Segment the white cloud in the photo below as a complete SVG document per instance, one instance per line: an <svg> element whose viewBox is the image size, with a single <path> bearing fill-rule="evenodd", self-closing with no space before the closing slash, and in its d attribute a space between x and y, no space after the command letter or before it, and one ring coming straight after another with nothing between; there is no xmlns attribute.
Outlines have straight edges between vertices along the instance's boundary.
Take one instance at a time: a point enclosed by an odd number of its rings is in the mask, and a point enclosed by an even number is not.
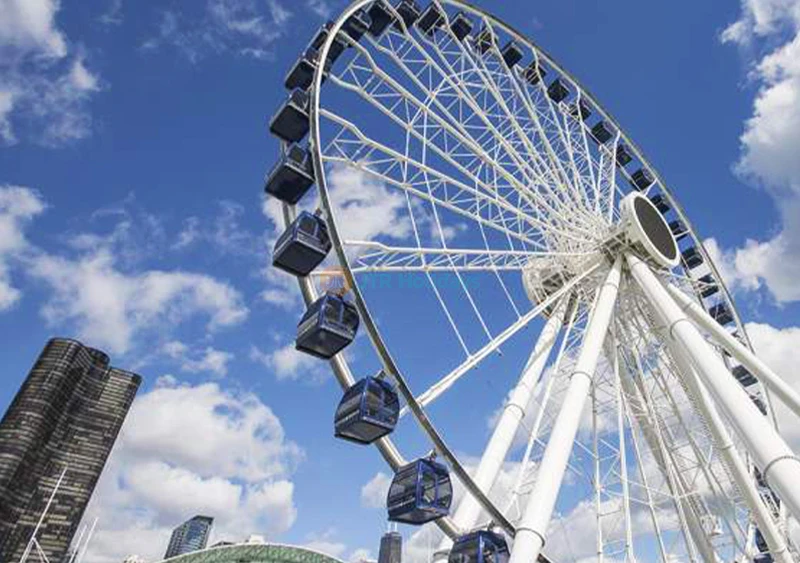
<svg viewBox="0 0 800 563"><path fill-rule="evenodd" d="M741 154L735 168L739 175L765 187L774 200L782 221L766 241L747 240L743 247L722 252L727 258L729 279L742 288L751 290L765 286L779 302L800 300L800 292L794 283L800 270L800 161L797 157L797 148L800 144L800 0L743 0L741 18L722 33L722 40L748 47L748 53L754 50L764 52L753 64L750 76L758 85L751 117L746 120L741 138Z"/></svg>
<svg viewBox="0 0 800 563"><path fill-rule="evenodd" d="M213 382L196 386L180 385L172 378L161 378L156 388L135 400L113 455L102 477L87 513L86 522L98 515L100 522L86 559L91 563L118 562L131 553L137 553L151 560L158 560L166 546L172 526L197 513L207 512L215 516L214 535L219 538L241 540L253 532L273 536L288 530L295 521L297 511L293 501L294 486L290 478L304 453L297 445L287 440L279 420L256 396L226 391Z"/></svg>
<svg viewBox="0 0 800 563"><path fill-rule="evenodd" d="M387 494L392 481L392 477L384 472L380 471L368 482L361 488L361 505L368 508L376 508L385 509Z"/></svg>
<svg viewBox="0 0 800 563"><path fill-rule="evenodd" d="M12 307L17 303L21 296L20 290L11 284L9 269L12 261L19 259L21 253L28 249L29 245L24 235L24 230L30 221L45 209L45 204L38 193L22 186L0 186L0 311L4 311Z"/></svg>
<svg viewBox="0 0 800 563"><path fill-rule="evenodd" d="M101 90L99 77L85 66L85 53L80 49L71 53L70 43L56 24L56 17L61 5L58 0L0 0L0 13L4 14L0 22L0 140L6 144L13 144L18 138L16 130L21 129L25 137L46 146L60 146L88 136L91 132L92 122L88 107L89 102L94 94Z"/></svg>
<svg viewBox="0 0 800 563"><path fill-rule="evenodd" d="M166 46L172 46L193 63L211 54L230 53L260 59L271 58L273 45L286 31L286 26L292 14L276 0L268 0L264 3L253 0L209 0L200 16L190 17L183 13L163 11L156 34L141 45L144 50L156 50Z"/></svg>
<svg viewBox="0 0 800 563"><path fill-rule="evenodd" d="M186 344L179 341L168 341L162 347L162 351L171 358L180 362L180 369L185 372L194 373L211 373L219 377L227 376L228 370L228 363L234 359L234 354L216 349L209 345L205 349L198 352L191 352Z"/></svg>
<svg viewBox="0 0 800 563"><path fill-rule="evenodd" d="M306 0L306 6L314 13L320 17L324 19L330 19L333 13L333 7L328 0Z"/></svg>
<svg viewBox="0 0 800 563"><path fill-rule="evenodd" d="M122 24L123 20L123 16L122 12L123 8L123 0L110 0L107 10L99 17L99 21L106 26L118 26Z"/></svg>
<svg viewBox="0 0 800 563"><path fill-rule="evenodd" d="M766 324L754 323L748 323L745 328L752 341L754 349L760 358L788 383L792 385L796 390L800 391L800 376L797 372L796 352L800 347L800 327L789 327L781 329ZM794 451L800 451L800 426L797 422L797 417L776 398L773 402L778 420L781 433L790 444Z"/></svg>
<svg viewBox="0 0 800 563"><path fill-rule="evenodd" d="M117 269L114 255L107 249L101 249L73 259L42 254L31 260L30 273L33 277L46 283L53 292L42 308L42 314L49 325L73 325L80 337L116 353L125 353L131 348L135 339L147 331L171 329L193 316L202 315L208 318L207 329L211 331L241 323L249 313L238 291L228 284L217 280L207 275L181 271L167 271L153 270L129 274Z"/></svg>
<svg viewBox="0 0 800 563"><path fill-rule="evenodd" d="M272 371L279 381L290 380L296 381L300 380L315 383L328 376L329 371L327 362L296 350L293 343L275 349L268 353L255 346L251 346L250 360Z"/></svg>
<svg viewBox="0 0 800 563"><path fill-rule="evenodd" d="M66 40L61 31L56 28L55 17L60 5L59 0L0 0L0 12L3 16L0 20L0 45L5 49L12 49L20 53L34 52L38 54L58 58L64 57L67 53Z"/></svg>

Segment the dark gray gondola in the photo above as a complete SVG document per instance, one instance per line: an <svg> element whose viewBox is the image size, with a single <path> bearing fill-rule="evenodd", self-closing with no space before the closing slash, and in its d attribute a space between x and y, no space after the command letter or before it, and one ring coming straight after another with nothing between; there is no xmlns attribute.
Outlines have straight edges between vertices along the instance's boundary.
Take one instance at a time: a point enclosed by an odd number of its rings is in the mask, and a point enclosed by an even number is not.
<svg viewBox="0 0 800 563"><path fill-rule="evenodd" d="M420 10L417 4L414 0L401 0L396 4L395 9L405 24L406 28L410 29L420 16ZM398 31L403 31L398 21L393 24Z"/></svg>
<svg viewBox="0 0 800 563"><path fill-rule="evenodd" d="M453 34L460 42L472 32L473 25L470 19L462 12L458 12L455 17L451 21L450 28Z"/></svg>
<svg viewBox="0 0 800 563"><path fill-rule="evenodd" d="M392 24L394 18L389 10L383 0L377 0L371 4L367 11L370 21L369 34L376 38L383 34L386 29Z"/></svg>
<svg viewBox="0 0 800 563"><path fill-rule="evenodd" d="M695 268L703 263L703 257L701 253L694 247L689 247L682 252L682 259L687 268Z"/></svg>
<svg viewBox="0 0 800 563"><path fill-rule="evenodd" d="M274 247L272 265L295 276L304 277L310 274L326 257L332 246L326 222L319 216L303 210L278 239Z"/></svg>
<svg viewBox="0 0 800 563"><path fill-rule="evenodd" d="M569 91L567 87L561 82L560 78L556 78L548 87L547 91L548 95L554 102L558 103L562 101L569 95Z"/></svg>
<svg viewBox="0 0 800 563"><path fill-rule="evenodd" d="M688 231L680 220L674 220L669 222L669 227L673 235L678 241L684 238L689 234Z"/></svg>
<svg viewBox="0 0 800 563"><path fill-rule="evenodd" d="M289 96L270 121L269 129L271 133L288 143L295 143L301 141L307 134L309 130L309 116L308 111L309 97L307 93L300 89L296 89L291 92Z"/></svg>
<svg viewBox="0 0 800 563"><path fill-rule="evenodd" d="M539 83L547 75L547 69L541 66L537 61L532 61L522 72L523 79L533 86Z"/></svg>
<svg viewBox="0 0 800 563"><path fill-rule="evenodd" d="M753 385L757 383L757 379L749 371L744 365L738 365L732 369L732 374L743 387L747 387Z"/></svg>
<svg viewBox="0 0 800 563"><path fill-rule="evenodd" d="M265 186L265 192L280 200L290 204L296 204L314 183L314 177L311 159L307 150L297 145L291 145L268 175Z"/></svg>
<svg viewBox="0 0 800 563"><path fill-rule="evenodd" d="M656 194L649 199L657 209L663 214L669 211L670 207L669 203L664 195L660 194Z"/></svg>
<svg viewBox="0 0 800 563"><path fill-rule="evenodd" d="M342 297L333 293L328 292L309 307L298 325L297 332L296 349L322 359L330 359L353 341L356 335L360 321L356 308Z"/></svg>
<svg viewBox="0 0 800 563"><path fill-rule="evenodd" d="M598 143L603 144L610 140L612 137L612 132L608 125L607 125L605 121L599 121L592 127L591 132L592 136Z"/></svg>
<svg viewBox="0 0 800 563"><path fill-rule="evenodd" d="M421 458L399 469L395 474L387 496L387 508L390 521L419 525L435 520L448 514L452 500L452 485L447 468L443 465L426 458Z"/></svg>
<svg viewBox="0 0 800 563"><path fill-rule="evenodd" d="M290 90L297 89L307 90L311 86L318 62L319 58L319 51L310 46L293 65L285 78L285 87ZM328 60L324 68L323 82L330 69L330 61Z"/></svg>
<svg viewBox="0 0 800 563"><path fill-rule="evenodd" d="M369 29L371 23L368 15L366 11L362 9L359 9L349 17L344 23L341 29L346 34L354 41L358 42Z"/></svg>
<svg viewBox="0 0 800 563"><path fill-rule="evenodd" d="M501 49L501 55L508 68L512 68L520 62L523 57L523 52L515 41L510 41Z"/></svg>
<svg viewBox="0 0 800 563"><path fill-rule="evenodd" d="M436 4L431 3L422 13L417 23L417 27L424 33L428 35L432 34L435 29L443 25L445 21L444 16Z"/></svg>
<svg viewBox="0 0 800 563"><path fill-rule="evenodd" d="M320 28L312 40L309 46L321 52L323 46L334 26L335 25L333 21L328 21ZM338 35L332 42L328 54L328 59L325 64L334 64L347 47L347 42Z"/></svg>
<svg viewBox="0 0 800 563"><path fill-rule="evenodd" d="M633 173L631 178L633 186L638 190L642 191L648 188L654 182L654 178L651 172L643 168L638 170Z"/></svg>
<svg viewBox="0 0 800 563"><path fill-rule="evenodd" d="M733 322L734 318L730 310L724 302L723 303L719 303L713 306L709 310L709 315L721 325L726 325Z"/></svg>
<svg viewBox="0 0 800 563"><path fill-rule="evenodd" d="M476 49L482 54L484 54L493 47L496 41L496 37L492 29L488 25L484 25L476 36L474 42Z"/></svg>
<svg viewBox="0 0 800 563"><path fill-rule="evenodd" d="M510 555L507 543L503 536L494 532L486 530L480 530L463 535L456 539L448 557L448 563L507 563Z"/></svg>
<svg viewBox="0 0 800 563"><path fill-rule="evenodd" d="M340 402L335 415L335 437L361 444L370 444L392 432L397 424L400 409L398 396L393 386L387 380L371 377L367 377L358 381L345 392Z"/></svg>
<svg viewBox="0 0 800 563"><path fill-rule="evenodd" d="M618 165L623 167L632 161L632 156L627 146L621 143L617 145L616 154L616 160Z"/></svg>
<svg viewBox="0 0 800 563"><path fill-rule="evenodd" d="M708 275L703 276L698 280L701 284L699 290L702 297L705 298L709 297L719 292L719 287L711 274L706 274Z"/></svg>
<svg viewBox="0 0 800 563"><path fill-rule="evenodd" d="M572 104L570 104L569 111L572 116L578 118L582 121L584 121L590 117L592 113L592 109L582 97L580 100Z"/></svg>

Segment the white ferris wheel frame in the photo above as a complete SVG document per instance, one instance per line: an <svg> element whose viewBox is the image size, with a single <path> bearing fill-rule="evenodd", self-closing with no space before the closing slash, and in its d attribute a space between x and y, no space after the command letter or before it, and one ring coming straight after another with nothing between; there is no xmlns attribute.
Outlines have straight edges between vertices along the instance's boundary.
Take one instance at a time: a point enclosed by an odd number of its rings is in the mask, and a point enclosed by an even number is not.
<svg viewBox="0 0 800 563"><path fill-rule="evenodd" d="M575 437L580 411L591 391L594 370L605 345L623 269L628 269L662 321L671 326L670 335L680 343L668 342L686 380L744 499L772 554L781 563L793 562L784 534L753 482L750 459L740 457L713 403L722 406L729 418L743 412L761 440L747 440L747 452L765 469L764 474L790 508L790 512L800 519L800 485L788 485L796 457L775 432L770 391L800 416L800 396L755 356L735 306L717 269L676 198L633 141L592 96L571 75L528 38L481 9L460 0L434 1L447 15L444 5L454 6L487 22L527 47L571 85L583 97L589 99L600 116L616 128L615 144L623 140L634 156L654 174L655 182L643 192L658 184L708 266L731 313L743 343L727 334L708 314L674 285L665 290L648 265L632 255L618 256L596 296L569 389L550 436L540 472L521 522L515 526L506 516L510 506L499 508L485 494L497 478L528 404L537 392L544 403L549 399L552 381L543 389L534 390L560 333L564 335L554 363L558 366L575 319L575 310L567 305L570 292L587 277L598 272L600 264L593 266L535 307L420 396L414 396L392 358L362 295L355 274L371 265L353 265L344 247L349 243L382 252L382 271L414 271L406 256L426 254L426 268L448 270L457 258L464 270L494 271L517 268L522 255L507 251L470 252L435 248L390 249L372 241L345 241L339 234L327 187L325 163L321 151L320 116L335 120L339 116L326 114L320 103L324 74L319 67L314 75L310 108L310 141L315 177L336 254L359 313L384 370L395 380L406 403L403 414L411 413L469 493L452 516L435 520L446 536L441 548L447 550L449 541L478 526L481 511L487 511L493 523L515 538L511 563L527 563L536 558L547 560L541 552ZM553 310L506 405L474 476L467 472L426 415L424 407L445 392L456 381L514 333L549 308ZM755 374L764 389L772 424L760 414L732 378L724 379L721 370L729 371L693 324L703 327L715 344L723 348ZM711 562L717 559L690 502L678 500L676 506L690 558ZM333 41L348 18L373 0L356 0L339 15L320 51L319 60L326 60ZM619 456L621 466L626 533L625 558L634 561L625 453ZM658 425L643 433L655 456L669 466L670 454ZM408 462L388 436L375 444L393 471ZM340 353L329 361L339 384L346 389L356 382L345 357ZM541 414L535 423L515 485L515 492L519 489L541 422ZM307 305L319 297L312 278L297 278ZM647 418L623 410L620 396L619 421L621 436L625 423L647 424ZM652 505L650 511L662 559L668 556ZM625 383L619 376L620 354L611 350L620 395ZM679 475L666 472L671 490L685 490ZM286 226L295 218L295 207L284 203L283 212ZM647 393L640 389L643 413L649 410ZM641 446L634 434L630 438L638 460ZM643 374L642 359L634 356L634 363ZM595 484L599 481L599 462L595 463ZM609 218L614 210L613 198L608 201ZM598 553L602 555L602 538L598 538ZM518 221L539 220L519 216ZM608 196L615 197L613 184Z"/></svg>

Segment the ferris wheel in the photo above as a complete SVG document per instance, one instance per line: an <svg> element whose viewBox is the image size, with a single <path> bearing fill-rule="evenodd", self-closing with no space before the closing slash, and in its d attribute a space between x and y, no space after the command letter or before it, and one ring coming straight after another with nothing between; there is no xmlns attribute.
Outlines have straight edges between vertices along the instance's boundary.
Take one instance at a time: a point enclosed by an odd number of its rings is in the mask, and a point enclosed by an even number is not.
<svg viewBox="0 0 800 563"><path fill-rule="evenodd" d="M410 525L436 525L445 534L432 555L463 563L601 560L800 562L789 528L800 518L800 461L779 434L772 400L800 416L800 395L755 356L723 280L673 193L620 126L581 85L546 52L504 22L463 1L357 0L319 31L286 75L287 98L270 119L270 129L282 142L281 157L266 179L266 192L282 202L285 232L276 240L272 264L297 277L307 308L297 327L296 349L328 361L344 391L335 416L335 436L357 443L375 445L394 473L387 497L388 519ZM341 278L340 288L331 289L331 276Z"/></svg>

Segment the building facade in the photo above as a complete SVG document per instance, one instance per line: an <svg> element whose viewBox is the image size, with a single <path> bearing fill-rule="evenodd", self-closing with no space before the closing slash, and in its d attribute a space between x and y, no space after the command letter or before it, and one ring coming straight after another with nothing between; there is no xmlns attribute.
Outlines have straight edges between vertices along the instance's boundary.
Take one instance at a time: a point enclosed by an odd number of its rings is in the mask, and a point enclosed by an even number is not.
<svg viewBox="0 0 800 563"><path fill-rule="evenodd" d="M205 549L207 544L213 522L213 518L207 516L197 515L175 528L172 533L167 550L165 554L165 559L192 552Z"/></svg>
<svg viewBox="0 0 800 563"><path fill-rule="evenodd" d="M51 563L61 562L65 555L141 381L138 375L109 366L109 357L101 351L87 347L74 340L57 338L49 340L0 423L0 562L19 561L62 472L66 469L62 483L36 537L42 550Z"/></svg>
<svg viewBox="0 0 800 563"><path fill-rule="evenodd" d="M384 534L381 538L378 559L378 563L401 563L402 557L402 538L401 534L395 531L391 531Z"/></svg>

